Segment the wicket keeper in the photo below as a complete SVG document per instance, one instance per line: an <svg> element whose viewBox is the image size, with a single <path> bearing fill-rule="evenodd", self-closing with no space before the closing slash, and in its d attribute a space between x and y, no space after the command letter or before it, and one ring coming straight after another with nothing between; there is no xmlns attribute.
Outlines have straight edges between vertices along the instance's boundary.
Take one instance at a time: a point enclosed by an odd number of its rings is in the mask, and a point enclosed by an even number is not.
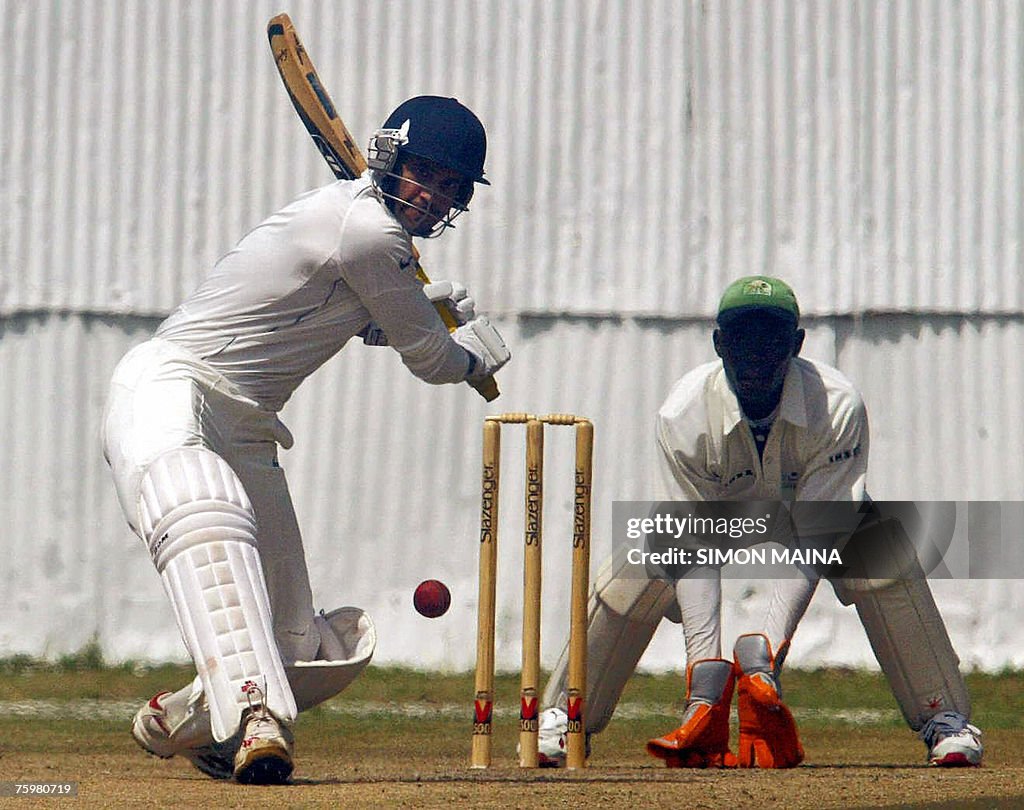
<svg viewBox="0 0 1024 810"><path fill-rule="evenodd" d="M718 359L694 369L677 382L657 415L657 434L661 471L668 488L679 501L869 501L865 490L869 448L868 416L859 391L836 369L800 356L804 337L796 295L783 280L753 275L730 283L721 298L712 342ZM820 578L816 569L794 566L791 578L775 580L767 611L754 631L736 638L731 658L722 657L720 568L672 580L623 578L607 563L596 577L589 604L587 731L596 734L608 724L624 686L665 615L682 622L686 650L686 706L679 727L648 743L648 753L672 766L789 768L805 758L794 720L782 699L780 682L783 660ZM969 723L971 704L956 656L924 575L918 570L896 579L832 578L838 599L855 606L873 649L908 724L925 741L928 763L938 766L980 765L983 752L979 730ZM540 752L547 765L560 765L564 760L566 659L564 653L547 685L540 729ZM730 751L730 707L734 691L738 692L739 755Z"/></svg>

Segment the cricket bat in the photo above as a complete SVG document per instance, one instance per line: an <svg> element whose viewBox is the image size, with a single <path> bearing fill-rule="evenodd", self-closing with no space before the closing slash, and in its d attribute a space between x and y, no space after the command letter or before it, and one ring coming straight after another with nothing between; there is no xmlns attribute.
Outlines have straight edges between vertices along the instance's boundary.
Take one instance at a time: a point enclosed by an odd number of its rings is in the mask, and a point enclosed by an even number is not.
<svg viewBox="0 0 1024 810"><path fill-rule="evenodd" d="M367 167L365 158L338 114L296 32L288 14L282 13L272 18L268 24L267 33L277 68L294 107L319 151L336 177L340 179L356 179L364 173ZM488 402L499 396L499 390L493 376L471 384ZM449 331L454 331L458 325L443 301L434 305ZM426 284L429 280L419 263L419 253L413 245L418 278Z"/></svg>

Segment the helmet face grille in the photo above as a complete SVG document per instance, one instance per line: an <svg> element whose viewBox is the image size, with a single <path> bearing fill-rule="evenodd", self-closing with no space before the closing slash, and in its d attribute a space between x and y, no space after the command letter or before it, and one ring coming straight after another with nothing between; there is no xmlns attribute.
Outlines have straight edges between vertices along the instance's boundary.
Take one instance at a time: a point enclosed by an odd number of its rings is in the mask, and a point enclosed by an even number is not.
<svg viewBox="0 0 1024 810"><path fill-rule="evenodd" d="M404 206L423 213L432 213L427 209L407 200L397 194L396 187L398 181L422 185L408 177L403 177L390 171L380 172L374 171L372 179L373 185L381 196L386 200L393 213L397 214L398 210L395 206ZM449 228L454 228L454 220L462 213L468 210L468 197L465 201L454 200L451 207L432 227L428 232L409 232L413 235L423 238L435 238Z"/></svg>
<svg viewBox="0 0 1024 810"><path fill-rule="evenodd" d="M484 163L486 152L486 135L482 124L475 114L455 99L436 96L419 96L404 102L386 120L381 130L405 131L405 143L396 143L398 153L416 155L458 172L478 183L489 184L484 177Z"/></svg>

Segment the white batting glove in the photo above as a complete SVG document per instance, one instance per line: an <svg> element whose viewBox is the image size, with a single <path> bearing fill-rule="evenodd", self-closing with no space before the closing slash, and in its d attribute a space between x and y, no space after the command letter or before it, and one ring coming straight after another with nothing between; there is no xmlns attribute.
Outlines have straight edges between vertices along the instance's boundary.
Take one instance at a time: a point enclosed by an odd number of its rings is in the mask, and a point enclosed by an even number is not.
<svg viewBox="0 0 1024 810"><path fill-rule="evenodd" d="M452 333L452 338L470 354L472 362L466 376L467 381L481 379L492 375L510 360L511 355L502 337L490 323L486 317L479 317L461 326Z"/></svg>
<svg viewBox="0 0 1024 810"><path fill-rule="evenodd" d="M432 303L444 302L459 326L464 325L475 318L475 300L469 296L467 288L458 282L446 281L439 281L424 285L424 293Z"/></svg>

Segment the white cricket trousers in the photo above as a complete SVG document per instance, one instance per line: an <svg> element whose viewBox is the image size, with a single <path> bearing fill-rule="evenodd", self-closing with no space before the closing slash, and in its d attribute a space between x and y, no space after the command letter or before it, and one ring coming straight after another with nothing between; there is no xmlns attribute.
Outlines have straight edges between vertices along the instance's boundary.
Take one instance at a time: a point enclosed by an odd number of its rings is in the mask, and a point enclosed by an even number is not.
<svg viewBox="0 0 1024 810"><path fill-rule="evenodd" d="M315 659L319 645L305 555L284 471L277 465L278 444L287 450L293 442L291 435L277 415L242 395L224 376L180 346L166 340L152 339L128 351L114 371L103 424L103 449L113 474L119 503L130 526L140 537L139 486L147 467L159 456L176 448L202 446L219 455L239 476L256 514L258 550L270 597L275 637L284 662Z"/></svg>

